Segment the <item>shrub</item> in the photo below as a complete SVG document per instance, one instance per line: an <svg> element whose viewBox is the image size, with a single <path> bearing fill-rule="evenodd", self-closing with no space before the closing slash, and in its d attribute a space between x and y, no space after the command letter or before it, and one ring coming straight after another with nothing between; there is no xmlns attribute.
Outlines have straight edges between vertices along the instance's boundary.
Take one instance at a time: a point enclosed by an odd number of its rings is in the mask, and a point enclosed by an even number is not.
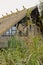
<svg viewBox="0 0 43 65"><path fill-rule="evenodd" d="M19 37L15 37L15 36L11 38L9 42L10 44L9 43L9 48L7 49L1 49L0 52L0 64L3 65L43 65L43 44L41 43L40 45L40 38L39 37L31 38L32 43L27 43L31 45L27 45L26 41L23 40Z"/></svg>

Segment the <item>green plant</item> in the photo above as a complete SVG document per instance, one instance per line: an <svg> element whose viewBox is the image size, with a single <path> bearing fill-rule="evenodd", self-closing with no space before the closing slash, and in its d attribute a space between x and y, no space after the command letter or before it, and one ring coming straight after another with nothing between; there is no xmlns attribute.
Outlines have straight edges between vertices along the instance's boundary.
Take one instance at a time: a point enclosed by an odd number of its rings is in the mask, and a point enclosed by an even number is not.
<svg viewBox="0 0 43 65"><path fill-rule="evenodd" d="M0 64L3 65L43 65L43 44L41 43L40 45L40 38L38 37L32 38L31 36L31 39L32 43L27 43L31 45L27 45L26 41L22 40L22 38L15 36L11 38L9 42L10 44L9 43L9 48L7 49L1 49L0 52Z"/></svg>
<svg viewBox="0 0 43 65"><path fill-rule="evenodd" d="M40 39L41 38L36 37L34 39L33 37L33 42L32 46L28 46L31 48L29 48L30 50L30 54L28 58L26 63L28 64L26 65L43 65L42 61L39 59L42 58L43 57L43 44L41 44L39 43ZM42 56L42 57L41 57L41 56Z"/></svg>

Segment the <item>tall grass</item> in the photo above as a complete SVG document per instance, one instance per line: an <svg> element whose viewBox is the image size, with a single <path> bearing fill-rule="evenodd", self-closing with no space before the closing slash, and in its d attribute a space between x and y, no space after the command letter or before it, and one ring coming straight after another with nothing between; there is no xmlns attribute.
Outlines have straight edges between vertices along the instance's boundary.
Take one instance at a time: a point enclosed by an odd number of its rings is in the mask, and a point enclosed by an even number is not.
<svg viewBox="0 0 43 65"><path fill-rule="evenodd" d="M9 48L7 49L1 49L0 52L0 65L43 65L43 44L41 42L40 44L40 39L41 38L37 37L31 39L32 43L27 43L31 45L27 45L26 41L23 40L19 37L15 36L13 37L12 37L8 43L9 43Z"/></svg>
<svg viewBox="0 0 43 65"><path fill-rule="evenodd" d="M30 44L29 48L30 52L29 58L27 64L30 65L43 65L43 64L40 58L41 58L41 55L43 58L43 44L41 43L40 45L40 38L36 37L31 40L33 41L32 46Z"/></svg>

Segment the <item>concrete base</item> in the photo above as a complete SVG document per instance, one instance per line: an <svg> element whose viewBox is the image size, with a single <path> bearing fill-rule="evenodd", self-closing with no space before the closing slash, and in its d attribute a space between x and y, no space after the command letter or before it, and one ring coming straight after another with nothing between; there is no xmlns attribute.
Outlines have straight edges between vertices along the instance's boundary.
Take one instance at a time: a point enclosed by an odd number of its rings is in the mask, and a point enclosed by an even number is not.
<svg viewBox="0 0 43 65"><path fill-rule="evenodd" d="M7 48L8 47L8 43L0 43L0 48Z"/></svg>
<svg viewBox="0 0 43 65"><path fill-rule="evenodd" d="M0 37L0 48L7 48L8 47L8 43L9 37Z"/></svg>

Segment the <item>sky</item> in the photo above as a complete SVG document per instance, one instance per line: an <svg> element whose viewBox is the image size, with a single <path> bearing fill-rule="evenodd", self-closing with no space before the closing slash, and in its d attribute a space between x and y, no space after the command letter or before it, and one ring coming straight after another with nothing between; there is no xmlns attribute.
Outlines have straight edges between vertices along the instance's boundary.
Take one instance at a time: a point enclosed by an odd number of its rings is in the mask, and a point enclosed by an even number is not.
<svg viewBox="0 0 43 65"><path fill-rule="evenodd" d="M11 11L16 12L16 7L18 10L22 10L24 8L21 6L25 6L26 9L27 7L27 9L38 4L39 4L39 0L0 0L0 17L2 17L2 13L5 17L6 13L11 14L10 10Z"/></svg>

